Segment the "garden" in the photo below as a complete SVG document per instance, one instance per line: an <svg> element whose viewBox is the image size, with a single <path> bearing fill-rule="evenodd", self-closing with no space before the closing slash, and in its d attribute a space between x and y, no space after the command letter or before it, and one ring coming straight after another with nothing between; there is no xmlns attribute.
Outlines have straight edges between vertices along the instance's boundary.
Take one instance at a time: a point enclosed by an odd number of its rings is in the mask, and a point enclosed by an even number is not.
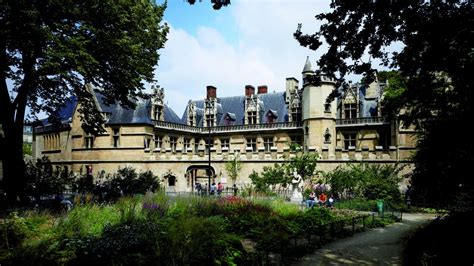
<svg viewBox="0 0 474 266"><path fill-rule="evenodd" d="M74 208L68 211L59 208L46 208L38 204L31 208L15 210L4 214L0 221L0 265L76 265L88 263L114 265L142 264L161 265L242 265L278 264L286 263L313 251L328 241L351 235L368 227L383 226L396 220L396 216L388 215L381 216L352 210L375 210L375 199L383 198L388 202L395 202L401 199L399 192L386 183L397 186L398 180L392 175L396 169L361 165L348 165L325 175L323 180L327 183L326 192L334 194L337 200L334 208L318 207L304 208L272 193L271 188L276 185L285 186L286 179L270 179L271 173L276 176L285 171L268 167L261 173L253 173L253 185L241 190L240 196L206 197L191 195L178 197L167 195L161 189L156 177L150 171L137 173L133 168L122 168L112 175L101 174L94 184L88 173L73 178L66 168L53 170L47 161L39 160L36 164L28 166L29 186L34 202L41 202L45 195L58 193L67 188L76 195L71 199ZM369 187L370 182L377 174L382 180ZM354 176L357 182L349 183L346 175Z"/></svg>

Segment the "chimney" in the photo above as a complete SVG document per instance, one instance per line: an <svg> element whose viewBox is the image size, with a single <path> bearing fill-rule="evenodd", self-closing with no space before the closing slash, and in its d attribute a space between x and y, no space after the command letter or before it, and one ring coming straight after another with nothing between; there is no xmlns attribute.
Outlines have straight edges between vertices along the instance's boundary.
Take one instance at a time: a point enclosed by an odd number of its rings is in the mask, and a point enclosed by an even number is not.
<svg viewBox="0 0 474 266"><path fill-rule="evenodd" d="M216 97L216 92L217 88L213 86L210 85L206 87L207 89L207 99L217 98Z"/></svg>
<svg viewBox="0 0 474 266"><path fill-rule="evenodd" d="M258 86L258 94L266 94L268 90L268 89L267 85L260 85L262 86Z"/></svg>
<svg viewBox="0 0 474 266"><path fill-rule="evenodd" d="M255 88L251 85L246 85L245 88L245 94L246 96L250 96L255 94Z"/></svg>

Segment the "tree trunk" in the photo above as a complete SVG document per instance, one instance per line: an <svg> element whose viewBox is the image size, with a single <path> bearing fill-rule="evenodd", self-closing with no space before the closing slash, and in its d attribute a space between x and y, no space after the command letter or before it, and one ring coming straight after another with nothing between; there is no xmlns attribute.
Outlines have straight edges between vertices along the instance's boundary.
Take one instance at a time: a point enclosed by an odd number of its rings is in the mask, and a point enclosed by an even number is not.
<svg viewBox="0 0 474 266"><path fill-rule="evenodd" d="M9 128L4 128L5 135L4 142L4 150L3 163L4 177L3 181L9 204L15 205L19 203L18 201L25 202L26 198L24 191L26 187L25 168L22 151L23 135L23 128L18 129L13 125Z"/></svg>

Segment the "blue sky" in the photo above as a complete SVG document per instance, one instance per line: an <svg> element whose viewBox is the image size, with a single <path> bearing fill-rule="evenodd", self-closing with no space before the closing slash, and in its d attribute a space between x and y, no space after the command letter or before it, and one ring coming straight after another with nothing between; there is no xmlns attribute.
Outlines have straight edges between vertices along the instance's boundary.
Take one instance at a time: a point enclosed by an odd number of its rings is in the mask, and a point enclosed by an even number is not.
<svg viewBox="0 0 474 266"><path fill-rule="evenodd" d="M268 85L270 92L284 90L286 77L294 77L301 81L301 72L307 56L310 56L313 67L322 52L316 52L300 46L293 36L298 23L303 23L303 31L308 33L316 31L319 25L313 16L329 10L330 0L232 0L232 4L217 11L213 9L210 0L197 1L193 6L182 0L169 0L165 18L170 27L170 32L164 49L160 51L161 57L155 73L158 85L165 88L165 101L181 117L189 100L204 99L207 85L216 85L218 97L230 96L243 94L245 85Z"/></svg>

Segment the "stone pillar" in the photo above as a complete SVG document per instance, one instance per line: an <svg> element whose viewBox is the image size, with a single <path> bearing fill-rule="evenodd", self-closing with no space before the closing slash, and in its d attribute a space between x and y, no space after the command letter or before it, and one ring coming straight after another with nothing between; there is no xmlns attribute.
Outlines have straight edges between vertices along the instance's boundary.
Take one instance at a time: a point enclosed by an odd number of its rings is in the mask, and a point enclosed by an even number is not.
<svg viewBox="0 0 474 266"><path fill-rule="evenodd" d="M369 158L369 147L367 146L363 146L362 149L362 159L366 160L367 159Z"/></svg>
<svg viewBox="0 0 474 266"><path fill-rule="evenodd" d="M323 146L322 149L322 158L324 159L328 159L329 157L329 148L327 146Z"/></svg>
<svg viewBox="0 0 474 266"><path fill-rule="evenodd" d="M381 146L376 146L376 159L382 159L383 153L383 147Z"/></svg>
<svg viewBox="0 0 474 266"><path fill-rule="evenodd" d="M355 148L354 146L350 146L348 149L349 160L350 159L355 159Z"/></svg>
<svg viewBox="0 0 474 266"><path fill-rule="evenodd" d="M342 158L342 147L336 147L335 150L336 159L339 160Z"/></svg>

